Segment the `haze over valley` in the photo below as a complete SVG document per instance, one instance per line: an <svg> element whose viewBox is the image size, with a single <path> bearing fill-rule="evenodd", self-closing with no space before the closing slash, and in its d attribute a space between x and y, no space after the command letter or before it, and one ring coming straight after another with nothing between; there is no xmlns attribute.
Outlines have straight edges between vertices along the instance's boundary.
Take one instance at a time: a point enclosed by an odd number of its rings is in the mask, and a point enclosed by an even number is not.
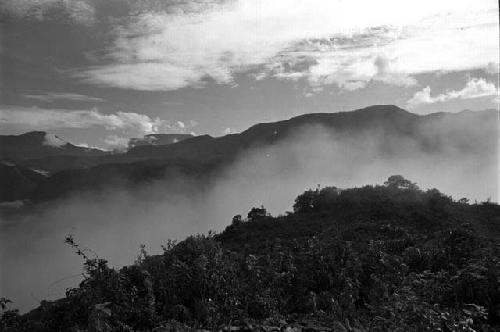
<svg viewBox="0 0 500 332"><path fill-rule="evenodd" d="M2 242L6 253L2 262L7 268L2 280L13 292L6 294L29 308L40 298L56 298L64 293L65 288L78 282L79 265L62 241L67 234L73 234L79 242L119 266L130 263L142 243L152 252L158 252L167 239L181 239L191 234L223 230L234 215L247 213L252 207L263 205L275 216L291 210L294 198L306 188L331 185L341 188L381 183L392 174L403 174L415 181L423 188L438 188L458 199L465 197L471 201L498 200L497 127L497 112L493 110L452 114L441 113L419 116L394 106L382 105L350 112L306 115L279 122L256 125L241 133L216 138L200 136L165 145L144 145L131 147L127 152L113 153L75 148L69 144L51 147L35 141L27 143L32 150L19 159L16 154L1 163L5 173L4 183L11 183L11 187L3 187ZM22 136L1 137L0 142L9 138L8 148L25 143ZM44 158L37 149L54 149ZM72 159L67 170L61 169L69 155Z"/></svg>

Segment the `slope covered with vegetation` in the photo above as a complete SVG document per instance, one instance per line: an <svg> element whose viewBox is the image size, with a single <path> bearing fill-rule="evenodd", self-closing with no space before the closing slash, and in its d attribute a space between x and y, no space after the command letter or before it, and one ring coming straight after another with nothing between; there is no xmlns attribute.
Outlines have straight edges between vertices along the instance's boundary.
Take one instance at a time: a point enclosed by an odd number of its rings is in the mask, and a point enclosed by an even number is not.
<svg viewBox="0 0 500 332"><path fill-rule="evenodd" d="M293 211L278 217L269 216L264 207L251 209L246 218L235 216L231 224L222 233L192 236L179 243L166 242L163 254L150 256L143 249L135 264L118 270L110 267L104 259L91 257L69 235L66 241L84 261L84 279L78 287L67 291L65 298L52 302L43 302L37 309L20 316L4 298L0 303L3 308L0 324L1 331L186 331L192 329L218 330L309 331L492 331L500 329L500 258L499 254L500 206L488 202L471 204L465 199L456 201L434 189L423 191L415 184L399 176L392 176L382 185L340 190L334 187L311 189L296 198Z"/></svg>

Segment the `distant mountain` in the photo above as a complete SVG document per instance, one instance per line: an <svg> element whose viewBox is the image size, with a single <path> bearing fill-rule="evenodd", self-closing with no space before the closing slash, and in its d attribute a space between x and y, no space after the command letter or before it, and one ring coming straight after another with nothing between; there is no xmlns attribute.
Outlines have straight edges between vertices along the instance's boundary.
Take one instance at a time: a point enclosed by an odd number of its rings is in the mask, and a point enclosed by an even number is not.
<svg viewBox="0 0 500 332"><path fill-rule="evenodd" d="M31 197L40 200L52 199L76 190L92 189L105 186L109 183L117 183L134 184L159 178L183 174L189 176L203 177L227 166L250 149L257 149L273 146L309 128L309 132L319 130L331 134L331 140L341 136L353 138L361 138L369 142L371 136L376 134L383 148L380 157L405 154L406 149L401 142L410 142L421 151L438 155L452 151L456 154L472 157L480 162L487 160L496 150L498 133L497 122L497 111L491 110L474 112L468 111L457 113L438 113L422 116L411 113L392 105L378 105L350 112L307 114L278 122L258 124L239 134L234 134L215 138L208 135L203 135L185 139L177 143L165 145L142 145L129 149L126 153L109 155L75 156L63 156L72 170L64 170L61 156L44 158L45 165L51 166L49 158L57 159L53 163L62 171L48 177L37 189ZM307 141L307 136L299 138ZM49 147L54 150L61 147ZM71 150L71 145L66 149Z"/></svg>
<svg viewBox="0 0 500 332"><path fill-rule="evenodd" d="M23 167L40 169L52 173L58 172L64 170L90 167L102 164L118 162L125 163L138 160L132 156L137 153L141 153L145 147L154 146L161 146L173 144L194 137L192 134L156 134L146 135L142 138L132 138L129 142L129 150L133 150L132 155L126 155L122 152L114 153L93 148L89 148L77 146L63 140L57 136L41 131L38 131L17 135L0 136L0 161L5 161L12 162ZM138 158L141 159L150 159L146 155L146 158Z"/></svg>
<svg viewBox="0 0 500 332"><path fill-rule="evenodd" d="M277 143L287 138L305 128L320 128L334 134L357 135L362 132L375 131L386 133L387 144L388 148L395 143L394 138L411 138L420 144L422 149L431 151L442 147L441 140L445 135L455 148L482 151L477 147L487 144L491 146L496 144L497 130L497 110L476 111L465 111L458 113L436 113L423 116L408 112L394 105L376 105L362 109L349 112L306 114L282 121L257 124L239 134L233 134L215 138L208 135L204 135L185 140L174 145L156 146L145 146L140 149L131 149L126 154L114 156L114 162L125 162L154 159L170 160L181 159L194 160L221 159L228 159L249 148L256 148ZM478 126L489 125L478 130Z"/></svg>
<svg viewBox="0 0 500 332"><path fill-rule="evenodd" d="M83 156L101 156L106 154L106 152L98 149L76 146L59 138L58 136L41 131L34 131L19 135L0 135L0 160L8 160L12 161L25 160L49 157L60 156L82 157Z"/></svg>
<svg viewBox="0 0 500 332"><path fill-rule="evenodd" d="M194 135L190 134L150 134L145 136L142 138L130 138L128 145L129 149L141 146L148 145L167 145L176 143L186 139L194 137Z"/></svg>

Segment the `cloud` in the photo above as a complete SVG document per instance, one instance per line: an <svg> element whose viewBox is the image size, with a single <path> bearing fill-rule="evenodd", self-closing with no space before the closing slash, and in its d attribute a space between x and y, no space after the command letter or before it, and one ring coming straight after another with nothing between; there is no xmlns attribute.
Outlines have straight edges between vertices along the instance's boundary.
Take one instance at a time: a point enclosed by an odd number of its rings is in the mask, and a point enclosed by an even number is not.
<svg viewBox="0 0 500 332"><path fill-rule="evenodd" d="M57 136L53 134L46 133L45 135L45 139L43 144L54 147L60 147L68 143L61 139Z"/></svg>
<svg viewBox="0 0 500 332"><path fill-rule="evenodd" d="M72 20L77 23L85 25L90 25L94 23L95 19L95 9L91 0L7 0L3 0L0 4L0 12L3 12L19 18L26 18L35 19L41 21L49 18L53 18L54 13L61 12L67 15Z"/></svg>
<svg viewBox="0 0 500 332"><path fill-rule="evenodd" d="M206 74L189 68L184 68L179 65L174 65L167 63L138 62L134 63L113 64L99 67L94 67L81 72L77 72L72 75L83 80L84 82L100 86L109 86L128 89L151 91L173 90L188 86L199 85L201 80Z"/></svg>
<svg viewBox="0 0 500 332"><path fill-rule="evenodd" d="M183 133L190 128L183 123L165 120L158 118L152 118L144 114L132 112L123 112L119 111L111 114L103 114L98 109L84 110L71 110L57 109L29 108L17 106L2 106L0 109L0 124L15 127L20 127L24 130L45 130L65 128L99 128L107 132L118 132L123 137L142 137L143 135L157 133ZM105 142L113 146L117 146L118 138L109 137ZM115 133L111 133L108 135L118 135Z"/></svg>
<svg viewBox="0 0 500 332"><path fill-rule="evenodd" d="M391 68L392 64L395 60L391 60L383 56L378 56L374 62L375 67L376 65L377 72L372 79L376 81L380 81L388 84L409 87L417 84L416 79L408 75L408 74L395 71Z"/></svg>
<svg viewBox="0 0 500 332"><path fill-rule="evenodd" d="M84 69L72 74L88 83L137 90L173 90L189 86L201 86L208 77L221 84L233 84L233 74L252 71L256 78L273 77L289 80L304 80L312 85L334 84L349 90L361 88L373 80L393 85L408 86L417 83L411 75L434 71L449 71L488 67L488 63L496 63L498 54L498 9L496 1L431 1L403 3L395 0L387 0L380 2L353 1L291 0L262 1L258 0L236 0L228 3L191 3L186 10L185 4L169 4L168 9L157 11L143 8L126 24L116 28L116 38L106 57L107 64Z"/></svg>
<svg viewBox="0 0 500 332"><path fill-rule="evenodd" d="M123 149L127 148L129 142L129 138L116 135L107 135L102 141L109 147L115 149Z"/></svg>
<svg viewBox="0 0 500 332"><path fill-rule="evenodd" d="M109 130L126 129L137 129L137 131L147 133L154 133L161 129L166 123L159 118L153 119L146 115L132 112L117 112L113 114L102 114L97 109L87 110L70 110L54 109L14 107L0 109L1 122L12 124L22 124L29 125L35 128L88 128L98 126L102 126Z"/></svg>
<svg viewBox="0 0 500 332"><path fill-rule="evenodd" d="M27 94L23 95L25 98L43 101L46 102L53 102L59 100L67 100L79 102L103 102L104 99L96 97L89 96L81 94L69 93L48 92L43 94Z"/></svg>
<svg viewBox="0 0 500 332"><path fill-rule="evenodd" d="M413 108L422 104L432 104L438 102L444 102L455 99L470 99L477 98L494 96L498 97L499 92L494 83L489 82L482 78L471 78L463 89L459 90L454 90L432 97L431 94L431 88L428 86L417 92L414 95L407 103L409 108Z"/></svg>
<svg viewBox="0 0 500 332"><path fill-rule="evenodd" d="M71 144L75 145L76 146L88 149L96 149L105 151L102 148L95 146L90 145L86 143L76 143L72 142Z"/></svg>

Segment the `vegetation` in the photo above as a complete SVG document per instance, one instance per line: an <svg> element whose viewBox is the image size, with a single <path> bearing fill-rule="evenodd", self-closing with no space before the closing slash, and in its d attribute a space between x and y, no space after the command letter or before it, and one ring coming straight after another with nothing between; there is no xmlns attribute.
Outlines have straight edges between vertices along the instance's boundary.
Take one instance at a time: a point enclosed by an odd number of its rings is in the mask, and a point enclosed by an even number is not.
<svg viewBox="0 0 500 332"><path fill-rule="evenodd" d="M24 315L8 308L8 299L0 299L1 310L0 329L6 331L184 331L192 329L224 330L349 331L494 331L500 329L500 259L498 241L500 226L500 207L494 203L470 204L464 199L456 201L435 189L423 191L415 184L399 176L391 176L384 185L341 190L331 187L306 191L295 200L294 211L285 216L271 217L263 207L251 209L246 219L236 215L223 233L192 236L179 243L168 241L161 255L149 256L143 249L135 264L118 270L109 267L104 259L88 257L69 235L66 241L84 261L85 278L78 287L67 291L65 298L52 302L43 302L38 308Z"/></svg>

